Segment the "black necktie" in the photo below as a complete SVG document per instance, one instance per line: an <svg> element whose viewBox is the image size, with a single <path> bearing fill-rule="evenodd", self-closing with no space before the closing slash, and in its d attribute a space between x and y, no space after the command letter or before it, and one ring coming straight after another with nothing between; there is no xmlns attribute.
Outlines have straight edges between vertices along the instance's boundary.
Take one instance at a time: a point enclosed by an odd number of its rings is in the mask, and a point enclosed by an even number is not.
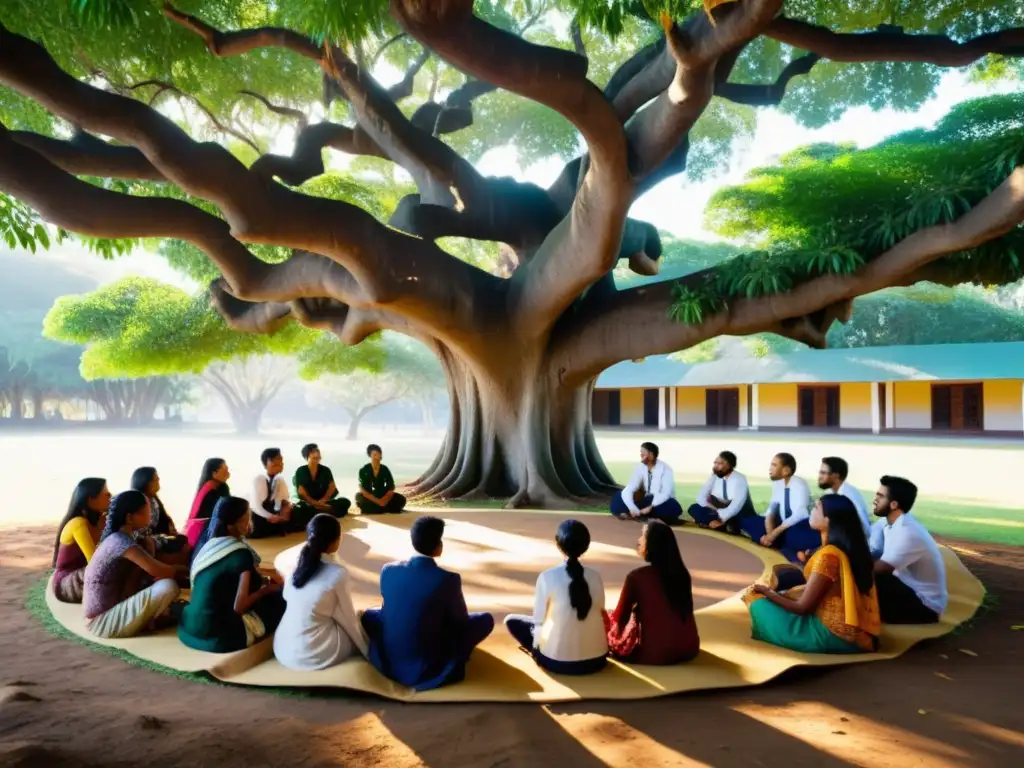
<svg viewBox="0 0 1024 768"><path fill-rule="evenodd" d="M726 478L722 477L722 501L729 501L727 489L727 483Z"/></svg>
<svg viewBox="0 0 1024 768"><path fill-rule="evenodd" d="M270 500L272 496L272 481L269 477L267 480L267 500Z"/></svg>
<svg viewBox="0 0 1024 768"><path fill-rule="evenodd" d="M648 468L647 475L647 486L646 490L648 494L652 494L652 489L651 491L653 481L652 478L653 474L653 470L650 468Z"/></svg>
<svg viewBox="0 0 1024 768"><path fill-rule="evenodd" d="M784 490L784 519L789 519L792 513L790 502L790 488L786 487Z"/></svg>

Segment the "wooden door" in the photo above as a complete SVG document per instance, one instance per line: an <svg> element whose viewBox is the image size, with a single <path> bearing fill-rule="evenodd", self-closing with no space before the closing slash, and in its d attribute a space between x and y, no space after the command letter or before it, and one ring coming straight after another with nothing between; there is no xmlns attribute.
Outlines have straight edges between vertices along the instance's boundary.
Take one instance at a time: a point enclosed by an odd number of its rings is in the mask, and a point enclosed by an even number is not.
<svg viewBox="0 0 1024 768"><path fill-rule="evenodd" d="M648 426L659 427L659 397L660 393L658 389L646 389L644 392L644 425Z"/></svg>

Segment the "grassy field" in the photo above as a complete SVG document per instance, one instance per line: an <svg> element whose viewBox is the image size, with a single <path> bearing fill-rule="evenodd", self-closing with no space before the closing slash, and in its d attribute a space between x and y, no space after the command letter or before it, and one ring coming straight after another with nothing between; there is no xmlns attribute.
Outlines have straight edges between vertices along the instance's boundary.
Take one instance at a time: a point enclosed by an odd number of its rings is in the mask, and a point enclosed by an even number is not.
<svg viewBox="0 0 1024 768"><path fill-rule="evenodd" d="M672 465L677 479L677 495L685 507L695 495L716 453L726 447L739 454L739 469L748 476L757 508L764 509L770 494L766 469L773 453L784 449L797 456L799 474L812 483L822 455L841 455L851 463L851 480L870 501L880 475L890 473L908 476L918 484L922 494L915 512L936 534L972 540L1024 546L1024 515L1017 495L1018 477L1024 468L1024 443L944 440L914 441L783 434L691 433L634 434L610 431L599 435L599 445L611 472L624 483L635 465L638 443L645 438L658 441L662 457ZM0 526L56 522L63 514L73 485L84 475L105 476L113 491L124 489L135 466L156 465L163 480L162 500L179 521L187 515L203 460L214 455L225 459L233 471L232 491L242 495L258 469L261 448L274 444L284 451L289 476L300 460L299 447L311 439L319 442L344 494L352 494L357 470L365 462L364 445L371 440L383 444L386 460L399 482L413 480L430 464L441 438L412 438L368 430L359 443L345 441L339 432L304 434L277 432L253 438L208 431L161 432L77 430L60 432L0 431L0 473L12 489L0 509Z"/></svg>

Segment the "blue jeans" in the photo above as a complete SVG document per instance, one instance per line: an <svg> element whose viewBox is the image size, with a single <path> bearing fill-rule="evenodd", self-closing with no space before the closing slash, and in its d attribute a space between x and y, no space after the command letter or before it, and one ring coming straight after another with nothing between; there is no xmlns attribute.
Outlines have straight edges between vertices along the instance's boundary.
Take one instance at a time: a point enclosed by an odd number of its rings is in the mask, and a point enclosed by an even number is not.
<svg viewBox="0 0 1024 768"><path fill-rule="evenodd" d="M545 656L536 648L533 633L535 623L532 617L519 615L508 615L505 619L505 625L509 632L518 643L532 655L538 666L554 674L571 675L583 675L595 673L604 668L607 662L607 657L603 656L598 658L575 661L558 661Z"/></svg>
<svg viewBox="0 0 1024 768"><path fill-rule="evenodd" d="M671 497L651 510L650 517L656 518L666 521L675 521L680 519L683 511L678 501ZM629 514L629 509L620 493L612 498L610 510L613 515ZM640 509L651 505L654 495L646 495Z"/></svg>

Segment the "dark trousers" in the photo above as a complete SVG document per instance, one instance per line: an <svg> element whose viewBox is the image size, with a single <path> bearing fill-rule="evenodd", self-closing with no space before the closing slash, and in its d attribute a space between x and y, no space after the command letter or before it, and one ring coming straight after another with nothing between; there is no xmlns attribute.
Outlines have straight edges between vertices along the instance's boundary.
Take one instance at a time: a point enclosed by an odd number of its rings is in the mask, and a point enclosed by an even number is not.
<svg viewBox="0 0 1024 768"><path fill-rule="evenodd" d="M251 529L248 538L253 539L265 538L286 535L293 531L290 522L272 523L266 518L259 515L254 512L251 517Z"/></svg>
<svg viewBox="0 0 1024 768"><path fill-rule="evenodd" d="M405 508L407 501L406 497L398 492L394 493L388 503L382 507L369 500L360 492L355 495L355 503L362 514L401 513Z"/></svg>
<svg viewBox="0 0 1024 768"><path fill-rule="evenodd" d="M809 550L815 550L821 547L821 534L810 527L809 520L803 520L788 528L777 537L773 543L773 547L779 549L783 555L793 562L797 562L797 553ZM758 515L742 517L739 522L740 529L755 542L759 542L761 538L767 534L766 518ZM771 513L775 519L775 524L780 525L781 521L777 513Z"/></svg>
<svg viewBox="0 0 1024 768"><path fill-rule="evenodd" d="M721 519L717 510L697 504L693 504L688 508L687 512L699 525L706 526L713 522ZM752 516L757 517L756 513L745 507L736 515L730 519L721 527L717 530L736 535L742 532L741 523L745 518Z"/></svg>
<svg viewBox="0 0 1024 768"><path fill-rule="evenodd" d="M495 625L493 615L489 613L469 613L469 621L464 633L457 641L456 662L453 670L444 681L445 685L459 682L465 678L465 667L474 649L492 633ZM371 643L382 650L383 630L383 609L375 608L364 611L361 617L361 623ZM381 659L386 658L385 653L380 653ZM387 671L382 668L381 672L386 675Z"/></svg>
<svg viewBox="0 0 1024 768"><path fill-rule="evenodd" d="M535 623L531 617L519 615L510 615L505 618L505 627L522 648L529 652L540 667L555 674L570 675L584 675L598 672L606 666L607 657L603 656L593 659L574 661L558 661L544 656L535 646L533 634Z"/></svg>
<svg viewBox="0 0 1024 768"><path fill-rule="evenodd" d="M680 519L683 511L678 501L671 497L651 510L650 517L659 519L668 522L673 522ZM610 510L613 515L629 514L629 509L620 493L612 497ZM638 506L643 509L651 505L654 495L647 495Z"/></svg>
<svg viewBox="0 0 1024 768"><path fill-rule="evenodd" d="M321 510L305 502L299 502L293 507L291 523L293 529L304 531L312 518L321 513L330 514L339 519L347 515L351 506L351 501L343 497L336 497L327 502L330 508L329 510Z"/></svg>
<svg viewBox="0 0 1024 768"><path fill-rule="evenodd" d="M893 573L875 574L875 580L882 623L893 624L930 624L939 622L940 616L924 605L916 593Z"/></svg>

